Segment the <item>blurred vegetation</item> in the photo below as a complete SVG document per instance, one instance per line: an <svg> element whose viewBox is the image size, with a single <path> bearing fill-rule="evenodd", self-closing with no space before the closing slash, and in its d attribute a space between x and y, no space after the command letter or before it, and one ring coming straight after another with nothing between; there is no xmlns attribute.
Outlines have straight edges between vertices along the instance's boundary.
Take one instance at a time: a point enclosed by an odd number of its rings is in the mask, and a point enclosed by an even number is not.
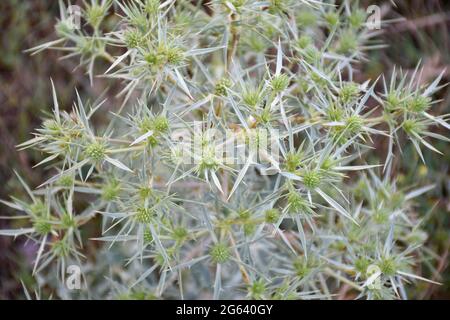
<svg viewBox="0 0 450 320"><path fill-rule="evenodd" d="M9 195L22 193L21 188L14 176L13 169L18 170L32 186L44 180L45 168L31 168L42 159L39 154L28 151L19 153L14 146L28 139L32 130L40 125L40 117L51 108L50 77L55 81L62 109L70 107L73 99L75 86L83 94L94 96L101 94L104 84L91 87L86 76L76 68L76 61L60 60L59 53L47 51L43 54L32 56L22 51L55 38L53 26L58 15L58 2L51 0L2 0L0 4L1 47L0 70L0 199L6 199ZM368 53L366 64L360 66L359 76L356 80L370 78L374 80L383 73L389 76L395 65L407 70L413 69L420 61L425 68L421 81L426 82L438 75L443 69L448 68L443 81L450 81L450 0L395 0L397 7L393 7L391 0L379 1L360 1L363 8L376 3L382 8L383 19L396 21L383 27L379 38L389 47ZM420 210L424 215L433 208L431 220L427 227L429 236L428 245L439 257L434 267L441 272L441 279L436 275L425 275L432 279L442 282L443 286L435 286L424 283L417 287L415 297L426 299L450 299L450 272L448 267L450 242L450 146L442 142L435 147L444 152L443 158L429 152L425 152L428 168L422 165L416 154L407 148L403 150L405 159L409 160L402 166L406 171L397 173L400 183L421 185L432 182L438 187L421 199ZM33 281L27 272L34 253L22 245L23 241L1 236L0 241L0 299L24 298L20 280L30 285ZM441 102L435 107L438 114L450 113L450 89L441 90ZM376 148L382 152L386 149L385 140L380 139ZM3 205L0 209L0 216L14 214ZM0 228L5 228L6 221L0 219ZM95 79L96 84L103 80Z"/></svg>

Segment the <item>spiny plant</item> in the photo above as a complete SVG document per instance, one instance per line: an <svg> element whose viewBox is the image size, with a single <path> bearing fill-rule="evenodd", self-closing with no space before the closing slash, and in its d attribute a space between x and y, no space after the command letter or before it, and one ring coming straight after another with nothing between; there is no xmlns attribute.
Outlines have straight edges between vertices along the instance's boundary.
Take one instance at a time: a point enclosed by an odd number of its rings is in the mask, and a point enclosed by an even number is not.
<svg viewBox="0 0 450 320"><path fill-rule="evenodd" d="M435 255L426 246L427 235L423 227L431 213L419 212L414 200L435 186L404 186L395 175L403 166L402 148L411 145L425 164L424 148L440 153L431 141L450 139L431 130L435 125L449 129L448 115L433 115L434 94L442 88L440 76L428 85L422 83L420 66L411 74L401 71L362 83L354 82L355 68L363 62L367 51L384 47L374 39L379 31L368 29L366 12L351 0L338 6L332 1L294 1L214 0L203 6L202 1L114 0L91 0L83 3L80 28L75 28L67 3L59 2L61 15L55 27L57 39L29 50L34 54L47 50L58 50L84 67L92 84L97 75L120 82L123 86L114 103L118 108L102 115L107 126L95 125L92 118L105 104L99 97L92 103L78 95L72 109L60 108L53 83L53 109L31 139L19 145L20 149L34 148L46 156L38 165L45 165L50 177L34 190L17 174L27 196L0 202L24 214L13 218L24 220L21 228L0 230L0 235L26 238L38 247L32 271L39 288L60 298L102 298L125 299L200 298L299 299L334 298L338 293L347 297L375 299L408 298L408 287L419 281L434 282L421 276L423 261L430 270ZM82 289L72 291L64 282L70 264L82 269ZM82 229L90 224L99 235L88 240ZM387 153L377 150L377 141L387 141ZM110 64L107 70L99 70L100 59Z"/></svg>

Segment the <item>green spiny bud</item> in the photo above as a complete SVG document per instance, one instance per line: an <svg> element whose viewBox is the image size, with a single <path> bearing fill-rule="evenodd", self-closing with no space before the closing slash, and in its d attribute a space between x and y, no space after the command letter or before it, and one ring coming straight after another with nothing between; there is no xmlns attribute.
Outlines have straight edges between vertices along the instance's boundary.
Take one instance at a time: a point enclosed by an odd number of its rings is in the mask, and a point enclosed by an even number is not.
<svg viewBox="0 0 450 320"><path fill-rule="evenodd" d="M143 238L144 244L148 244L152 242L153 241L153 237L151 231L147 229L146 229L143 234Z"/></svg>
<svg viewBox="0 0 450 320"><path fill-rule="evenodd" d="M367 15L365 11L361 9L357 9L353 11L349 17L349 21L351 26L357 29L364 25Z"/></svg>
<svg viewBox="0 0 450 320"><path fill-rule="evenodd" d="M397 265L394 259L386 257L384 257L379 261L378 266L383 274L389 277L395 275L397 271Z"/></svg>
<svg viewBox="0 0 450 320"><path fill-rule="evenodd" d="M85 148L85 154L92 160L96 162L98 162L102 161L105 157L106 153L106 149L105 145L99 142L95 142L90 144Z"/></svg>
<svg viewBox="0 0 450 320"><path fill-rule="evenodd" d="M73 216L66 212L62 215L61 219L61 223L64 228L67 229L76 227L76 222Z"/></svg>
<svg viewBox="0 0 450 320"><path fill-rule="evenodd" d="M139 47L143 45L145 41L144 37L140 31L135 29L130 29L126 31L124 35L125 41L126 46L131 49Z"/></svg>
<svg viewBox="0 0 450 320"><path fill-rule="evenodd" d="M70 175L63 175L62 177L58 179L57 184L63 187L67 187L65 188L71 187L74 182L74 178Z"/></svg>
<svg viewBox="0 0 450 320"><path fill-rule="evenodd" d="M359 133L363 125L363 119L357 115L353 115L349 117L348 117L346 121L346 129L350 134L354 134Z"/></svg>
<svg viewBox="0 0 450 320"><path fill-rule="evenodd" d="M152 194L152 189L150 187L146 186L141 186L138 191L139 197L143 200L148 199Z"/></svg>
<svg viewBox="0 0 450 320"><path fill-rule="evenodd" d="M365 277L367 270L368 266L369 268L370 263L368 259L364 257L359 257L361 258L356 259L354 263L355 270Z"/></svg>
<svg viewBox="0 0 450 320"><path fill-rule="evenodd" d="M344 109L339 107L334 103L327 108L327 116L328 120L338 122L342 120L344 114L343 110Z"/></svg>
<svg viewBox="0 0 450 320"><path fill-rule="evenodd" d="M176 227L172 232L172 236L177 243L183 243L187 238L189 234L187 229L183 227Z"/></svg>
<svg viewBox="0 0 450 320"><path fill-rule="evenodd" d="M321 59L322 54L317 48L313 46L309 46L309 47L305 49L304 56L305 60L309 63L312 63Z"/></svg>
<svg viewBox="0 0 450 320"><path fill-rule="evenodd" d="M342 102L342 103L347 104L354 101L358 96L360 91L358 84L351 82L350 83L346 83L341 89L339 93L339 97Z"/></svg>
<svg viewBox="0 0 450 320"><path fill-rule="evenodd" d="M185 59L184 49L183 51L181 48L175 47L168 47L170 48L166 48L165 54L166 54L168 64L176 66L182 64Z"/></svg>
<svg viewBox="0 0 450 320"><path fill-rule="evenodd" d="M403 122L402 126L405 132L410 135L420 134L423 130L423 125L415 120L411 119L407 119Z"/></svg>
<svg viewBox="0 0 450 320"><path fill-rule="evenodd" d="M306 27L304 28L315 26L317 23L317 17L316 15L313 11L309 10L302 10L297 13L296 18L297 24L302 27Z"/></svg>
<svg viewBox="0 0 450 320"><path fill-rule="evenodd" d="M338 53L345 54L353 53L358 49L358 45L359 43L357 35L351 30L348 30L344 32L340 35L337 51Z"/></svg>
<svg viewBox="0 0 450 320"><path fill-rule="evenodd" d="M332 28L338 25L339 23L339 15L337 12L333 11L328 11L324 16L325 21L327 22L328 26Z"/></svg>
<svg viewBox="0 0 450 320"><path fill-rule="evenodd" d="M242 99L244 103L244 104L253 109L255 109L261 102L261 93L257 90L245 90L243 94Z"/></svg>
<svg viewBox="0 0 450 320"><path fill-rule="evenodd" d="M310 46L313 43L313 39L309 36L307 35L303 35L298 39L297 44L301 49L305 49Z"/></svg>
<svg viewBox="0 0 450 320"><path fill-rule="evenodd" d="M38 234L45 235L51 232L51 225L47 220L41 219L39 219L34 222L33 226L35 230Z"/></svg>
<svg viewBox="0 0 450 320"><path fill-rule="evenodd" d="M233 84L230 79L226 78L223 78L217 82L215 86L215 94L219 96L227 96L228 92L227 91Z"/></svg>
<svg viewBox="0 0 450 320"><path fill-rule="evenodd" d="M166 132L167 131L169 127L169 123L168 119L164 116L160 115L161 116L157 116L153 121L153 125L155 132L160 133Z"/></svg>
<svg viewBox="0 0 450 320"><path fill-rule="evenodd" d="M302 160L302 156L300 153L296 152L290 152L286 154L285 167L288 172L294 173L298 168L301 164Z"/></svg>
<svg viewBox="0 0 450 320"><path fill-rule="evenodd" d="M280 217L280 212L278 209L274 208L265 211L265 222L268 223L273 223L271 224L278 222L278 221Z"/></svg>
<svg viewBox="0 0 450 320"><path fill-rule="evenodd" d="M108 8L94 3L92 5L88 6L87 7L85 13L85 17L88 23L95 29L97 29L100 25L103 20Z"/></svg>
<svg viewBox="0 0 450 320"><path fill-rule="evenodd" d="M42 126L44 129L46 131L53 135L56 135L61 133L63 129L59 123L53 119L47 119L43 122Z"/></svg>
<svg viewBox="0 0 450 320"><path fill-rule="evenodd" d="M111 201L118 197L119 193L120 193L121 187L120 183L117 181L111 181L111 182L105 185L102 190L102 198L107 201Z"/></svg>
<svg viewBox="0 0 450 320"><path fill-rule="evenodd" d="M231 255L230 251L227 245L226 245L222 243L217 243L210 249L209 254L214 263L218 263L219 264L224 263L230 259Z"/></svg>
<svg viewBox="0 0 450 320"><path fill-rule="evenodd" d="M405 102L407 109L415 113L420 113L426 111L430 106L431 98L420 95L415 96L409 99Z"/></svg>
<svg viewBox="0 0 450 320"><path fill-rule="evenodd" d="M402 105L402 100L397 92L390 92L386 97L385 106L387 110L391 112L396 110L400 108Z"/></svg>
<svg viewBox="0 0 450 320"><path fill-rule="evenodd" d="M303 183L305 186L307 188L311 190L315 189L316 188L320 185L322 177L321 176L320 172L316 170L311 170L309 171L305 171L302 176L303 178Z"/></svg>
<svg viewBox="0 0 450 320"><path fill-rule="evenodd" d="M209 170L216 171L219 167L220 163L215 154L215 150L212 148L206 147L200 160L199 166L199 171L202 172L205 170Z"/></svg>
<svg viewBox="0 0 450 320"><path fill-rule="evenodd" d="M143 207L141 207L137 209L135 216L136 221L142 224L146 224L151 222L153 217L155 216L155 212L151 209Z"/></svg>
<svg viewBox="0 0 450 320"><path fill-rule="evenodd" d="M251 299L259 300L264 299L264 295L266 292L266 285L264 281L262 280L255 280L248 288L248 295L249 295Z"/></svg>
<svg viewBox="0 0 450 320"><path fill-rule="evenodd" d="M293 264L294 269L295 273L298 277L303 278L310 274L311 270L311 268L309 265L307 260L303 257L300 257L294 261Z"/></svg>
<svg viewBox="0 0 450 320"><path fill-rule="evenodd" d="M288 87L290 79L289 78L286 74L278 74L280 75L276 75L271 79L270 84L271 87L274 92L275 93L279 93L283 91Z"/></svg>
<svg viewBox="0 0 450 320"><path fill-rule="evenodd" d="M289 212L294 213L304 213L311 212L311 208L307 202L298 192L294 190L290 190L287 196L287 202L289 210Z"/></svg>

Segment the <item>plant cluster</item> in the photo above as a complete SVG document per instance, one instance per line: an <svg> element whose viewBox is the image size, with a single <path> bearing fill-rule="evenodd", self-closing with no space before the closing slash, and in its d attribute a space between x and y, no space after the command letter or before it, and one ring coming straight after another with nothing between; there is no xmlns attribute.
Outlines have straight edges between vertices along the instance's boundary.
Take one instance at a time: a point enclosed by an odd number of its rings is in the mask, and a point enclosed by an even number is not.
<svg viewBox="0 0 450 320"><path fill-rule="evenodd" d="M60 1L61 16L55 27L57 39L29 50L35 54L45 50L60 50L67 58L78 59L93 84L99 75L123 83L116 109L106 114L101 97L92 103L79 96L71 109L61 108L53 85L53 112L47 115L32 139L19 145L19 149L34 148L46 156L38 165L48 167L49 178L34 190L18 175L28 196L0 202L23 213L24 227L0 231L0 235L26 237L38 247L33 269L38 285L61 298L111 298L120 299L199 298L300 299L334 298L337 294L367 299L408 298L408 283L431 281L421 276L418 266L436 257L426 246L427 235L423 227L430 215L418 212L415 199L434 186L403 186L394 175L402 166L402 146L412 144L424 164L423 148L439 153L432 140L450 141L447 137L431 131L436 125L450 129L447 115L433 115L434 95L441 87L441 76L430 84L422 85L420 65L411 75L400 71L361 84L354 81L355 68L364 62L365 52L383 47L374 40L379 31L367 28L367 12L351 0L338 6L332 1L298 0L212 0L205 6L202 1L146 0L86 0L81 13L81 28L74 28L67 4ZM74 292L64 285L69 265L79 265L82 271L82 289ZM95 126L91 118L100 112L109 120L106 126ZM99 235L89 240L84 234L85 225L94 225ZM240 152L225 159L223 150L231 145ZM387 152L377 151L375 141L387 141ZM100 59L110 64L107 70L97 71ZM218 136L231 132L236 139L222 139Z"/></svg>

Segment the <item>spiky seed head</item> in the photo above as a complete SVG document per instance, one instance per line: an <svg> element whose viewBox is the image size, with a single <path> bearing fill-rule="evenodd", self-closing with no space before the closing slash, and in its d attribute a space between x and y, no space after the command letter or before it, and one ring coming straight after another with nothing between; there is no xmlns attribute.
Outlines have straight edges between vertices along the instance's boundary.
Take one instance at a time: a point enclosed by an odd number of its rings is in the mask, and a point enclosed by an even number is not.
<svg viewBox="0 0 450 320"><path fill-rule="evenodd" d="M335 11L329 11L324 15L324 19L329 27L332 28L338 25L339 23L339 14Z"/></svg>
<svg viewBox="0 0 450 320"><path fill-rule="evenodd" d="M222 243L218 243L211 247L209 253L211 257L211 258L214 263L221 264L226 262L230 259L231 255L230 251L227 245Z"/></svg>
<svg viewBox="0 0 450 320"><path fill-rule="evenodd" d="M297 42L298 47L302 49L306 49L308 47L313 43L313 39L308 35L304 35L300 36Z"/></svg>
<svg viewBox="0 0 450 320"><path fill-rule="evenodd" d="M227 90L232 87L233 84L230 79L226 78L223 78L217 82L215 86L215 94L219 96L227 96L228 92Z"/></svg>
<svg viewBox="0 0 450 320"><path fill-rule="evenodd" d="M271 79L270 84L270 86L272 89L274 93L279 93L283 91L288 87L290 79L289 78L286 74L278 74L280 75L276 75Z"/></svg>
<svg viewBox="0 0 450 320"><path fill-rule="evenodd" d="M84 152L90 159L96 162L98 162L103 161L106 155L106 146L103 144L99 142L93 142L86 147Z"/></svg>
<svg viewBox="0 0 450 320"><path fill-rule="evenodd" d="M145 39L141 32L136 29L132 28L127 30L124 34L124 38L127 48L132 49L137 48L141 46L145 43Z"/></svg>
<svg viewBox="0 0 450 320"><path fill-rule="evenodd" d="M103 20L106 13L107 7L102 6L96 3L93 3L93 4L86 7L85 14L86 21L95 29L97 29L100 25Z"/></svg>
<svg viewBox="0 0 450 320"><path fill-rule="evenodd" d="M343 54L349 54L354 52L357 51L359 43L358 38L356 34L353 30L345 30L341 35L339 39L339 43L337 48L337 52Z"/></svg>
<svg viewBox="0 0 450 320"><path fill-rule="evenodd" d="M348 82L350 83L347 83L341 88L339 93L339 97L343 104L347 104L354 101L354 99L358 97L360 90L358 84L352 82Z"/></svg>
<svg viewBox="0 0 450 320"><path fill-rule="evenodd" d="M311 270L307 260L303 257L300 257L293 262L293 266L296 276L300 277L298 278L303 278L310 274Z"/></svg>
<svg viewBox="0 0 450 320"><path fill-rule="evenodd" d="M178 243L183 243L187 238L189 234L187 229L183 227L178 227L173 230L172 235L173 239Z"/></svg>
<svg viewBox="0 0 450 320"><path fill-rule="evenodd" d="M112 181L103 186L102 193L102 198L107 201L111 201L117 198L118 197L121 190L121 186L119 182L117 181Z"/></svg>
<svg viewBox="0 0 450 320"><path fill-rule="evenodd" d="M364 10L357 8L359 9L356 9L350 14L349 19L350 24L353 28L357 29L361 28L364 24L366 20L367 16L367 14Z"/></svg>
<svg viewBox="0 0 450 320"><path fill-rule="evenodd" d="M245 105L253 109L255 109L261 102L261 94L258 90L252 89L250 89L243 92L242 99Z"/></svg>
<svg viewBox="0 0 450 320"><path fill-rule="evenodd" d="M367 270L370 264L370 261L365 257L358 257L354 262L354 266L356 271L360 273L361 275L365 277Z"/></svg>
<svg viewBox="0 0 450 320"><path fill-rule="evenodd" d="M144 244L148 244L152 242L153 241L153 237L151 231L147 229L146 229L143 234L143 238Z"/></svg>
<svg viewBox="0 0 450 320"><path fill-rule="evenodd" d="M305 186L307 188L311 190L315 189L316 188L320 185L322 177L321 176L320 172L316 170L308 170L304 172L302 176L303 178L303 183Z"/></svg>
<svg viewBox="0 0 450 320"><path fill-rule="evenodd" d="M286 154L285 167L287 171L293 173L301 166L302 160L302 156L300 153L296 152L290 152Z"/></svg>
<svg viewBox="0 0 450 320"><path fill-rule="evenodd" d="M386 110L390 112L394 111L401 108L402 104L402 100L398 93L396 92L391 92L387 94L384 106L385 106Z"/></svg>
<svg viewBox="0 0 450 320"><path fill-rule="evenodd" d="M266 285L264 281L260 279L253 282L248 288L248 295L253 299L258 300L263 299L267 289L266 290Z"/></svg>
<svg viewBox="0 0 450 320"><path fill-rule="evenodd" d="M57 134L61 133L62 129L61 125L56 121L53 119L46 119L43 123L42 125L43 129L53 135L57 135Z"/></svg>
<svg viewBox="0 0 450 320"><path fill-rule="evenodd" d="M156 117L155 118L153 121L153 127L156 133L163 133L167 131L169 127L169 123L168 118L162 115L160 115Z"/></svg>
<svg viewBox="0 0 450 320"><path fill-rule="evenodd" d="M270 123L272 120L272 114L270 108L264 108L262 112L258 115L255 117L257 118L259 122L266 124Z"/></svg>
<svg viewBox="0 0 450 320"><path fill-rule="evenodd" d="M156 15L159 11L160 10L159 8L161 4L160 0L146 0L145 3L145 12L151 16L152 16Z"/></svg>
<svg viewBox="0 0 450 320"><path fill-rule="evenodd" d="M136 211L135 216L136 221L142 224L146 224L150 223L155 215L155 212L151 209L143 207L139 207Z"/></svg>
<svg viewBox="0 0 450 320"><path fill-rule="evenodd" d="M167 59L167 63L171 65L176 66L180 65L184 62L185 58L185 55L184 50L178 47L170 47L166 48L165 53Z"/></svg>
<svg viewBox="0 0 450 320"><path fill-rule="evenodd" d="M52 228L51 224L46 220L44 219L38 219L34 222L33 226L36 232L41 235L45 235L51 232Z"/></svg>
<svg viewBox="0 0 450 320"><path fill-rule="evenodd" d="M383 274L389 277L395 275L397 271L397 265L394 259L390 257L383 257L377 264Z"/></svg>
<svg viewBox="0 0 450 320"><path fill-rule="evenodd" d="M308 46L304 51L304 58L308 63L312 63L320 60L322 53L317 48L313 46Z"/></svg>
<svg viewBox="0 0 450 320"><path fill-rule="evenodd" d="M149 198L152 194L152 189L149 187L144 185L144 186L139 187L138 192L139 198L140 196L141 200L145 200Z"/></svg>
<svg viewBox="0 0 450 320"><path fill-rule="evenodd" d="M144 59L149 66L151 66L151 67L160 65L160 58L157 53L158 52L149 52L144 55Z"/></svg>
<svg viewBox="0 0 450 320"><path fill-rule="evenodd" d="M203 153L198 166L200 172L204 171L205 170L210 170L214 171L218 170L220 164L219 160L216 156L214 148L206 146Z"/></svg>
<svg viewBox="0 0 450 320"><path fill-rule="evenodd" d="M278 221L280 217L280 212L278 209L274 208L270 209L265 211L265 221L266 223L270 223L272 224L278 222Z"/></svg>
<svg viewBox="0 0 450 320"><path fill-rule="evenodd" d="M350 134L354 134L359 133L361 129L363 126L363 119L357 115L353 115L349 117L348 117L346 121L346 129Z"/></svg>
<svg viewBox="0 0 450 320"><path fill-rule="evenodd" d="M74 182L74 178L70 175L63 175L62 177L58 179L57 184L63 187L67 187L65 188L71 187Z"/></svg>
<svg viewBox="0 0 450 320"><path fill-rule="evenodd" d="M420 134L423 130L424 129L422 124L419 122L413 119L407 119L403 122L402 126L405 132L409 135Z"/></svg>
<svg viewBox="0 0 450 320"><path fill-rule="evenodd" d="M414 113L420 113L426 111L430 106L431 99L422 95L418 95L406 100L405 104L406 104L407 109Z"/></svg>
<svg viewBox="0 0 450 320"><path fill-rule="evenodd" d="M56 34L61 37L66 37L72 33L73 29L73 22L69 19L62 19L56 23L55 28Z"/></svg>

